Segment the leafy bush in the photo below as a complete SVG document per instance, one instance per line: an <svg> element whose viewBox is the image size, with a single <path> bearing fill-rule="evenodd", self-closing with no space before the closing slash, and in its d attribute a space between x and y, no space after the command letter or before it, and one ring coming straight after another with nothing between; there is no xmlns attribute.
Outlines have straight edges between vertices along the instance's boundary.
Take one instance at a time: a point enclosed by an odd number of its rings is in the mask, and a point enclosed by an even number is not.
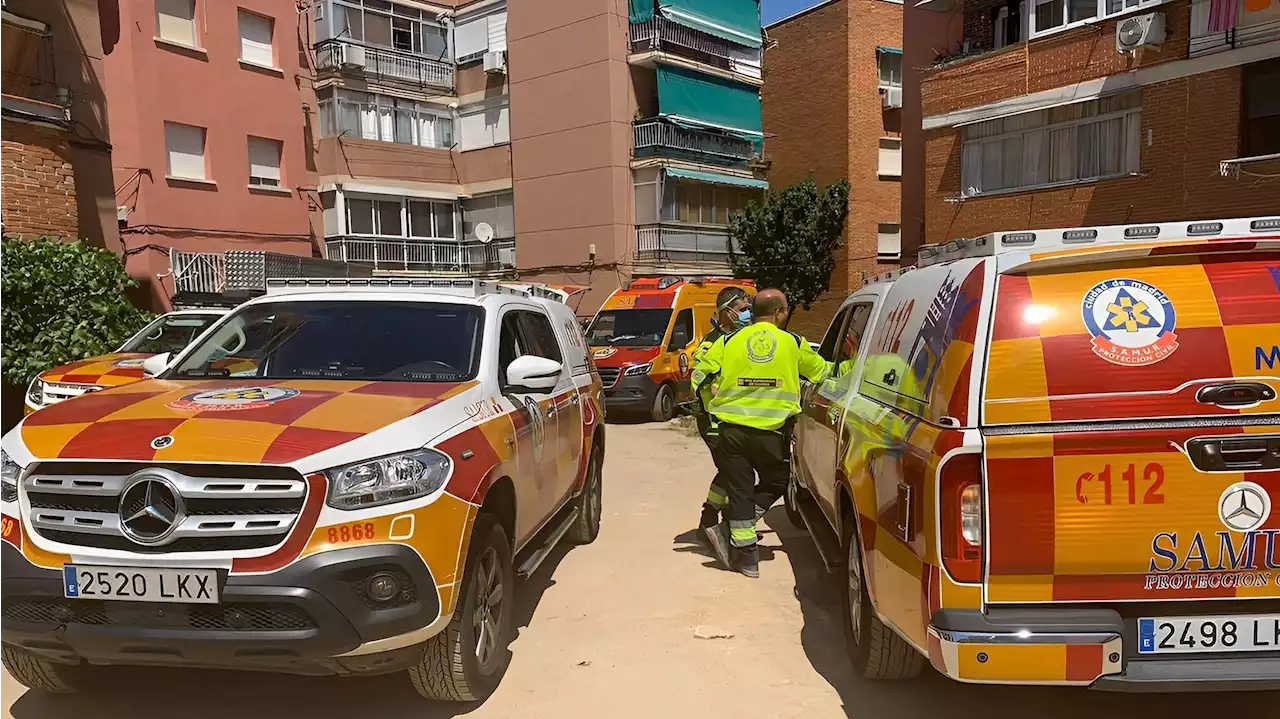
<svg viewBox="0 0 1280 719"><path fill-rule="evenodd" d="M3 296L0 318L4 380L23 388L42 371L75 360L111 352L150 321L152 315L131 305L124 290L135 285L114 253L79 242L67 243L48 238L25 240L5 238L0 243L0 290Z"/></svg>
<svg viewBox="0 0 1280 719"><path fill-rule="evenodd" d="M730 263L736 277L753 279L759 288L779 288L785 293L791 306L809 309L812 302L828 289L831 274L836 265L835 251L839 248L841 235L848 212L849 184L844 180L819 189L811 174L807 179L776 191L768 192L762 204L753 202L730 216L730 233L737 247L731 248Z"/></svg>

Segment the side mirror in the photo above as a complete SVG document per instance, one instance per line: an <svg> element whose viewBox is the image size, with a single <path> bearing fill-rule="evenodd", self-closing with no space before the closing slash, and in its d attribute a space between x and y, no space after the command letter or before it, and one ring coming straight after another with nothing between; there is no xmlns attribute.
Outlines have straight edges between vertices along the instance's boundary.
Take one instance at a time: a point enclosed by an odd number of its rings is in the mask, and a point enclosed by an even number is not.
<svg viewBox="0 0 1280 719"><path fill-rule="evenodd" d="M172 357L172 353L166 352L149 357L143 361L142 366L144 376L149 378L157 376L166 369Z"/></svg>
<svg viewBox="0 0 1280 719"><path fill-rule="evenodd" d="M525 355L517 358L508 365L506 372L507 385L513 390L531 392L550 391L557 385L562 369L562 363L538 356Z"/></svg>

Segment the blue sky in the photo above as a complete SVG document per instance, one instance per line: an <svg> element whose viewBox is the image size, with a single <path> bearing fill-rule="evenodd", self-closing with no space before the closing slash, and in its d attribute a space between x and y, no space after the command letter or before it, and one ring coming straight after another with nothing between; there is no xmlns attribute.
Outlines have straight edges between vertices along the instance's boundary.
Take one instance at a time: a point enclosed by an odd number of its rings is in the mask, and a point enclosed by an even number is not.
<svg viewBox="0 0 1280 719"><path fill-rule="evenodd" d="M817 4L822 0L761 0L761 15L763 24L767 25L777 20Z"/></svg>

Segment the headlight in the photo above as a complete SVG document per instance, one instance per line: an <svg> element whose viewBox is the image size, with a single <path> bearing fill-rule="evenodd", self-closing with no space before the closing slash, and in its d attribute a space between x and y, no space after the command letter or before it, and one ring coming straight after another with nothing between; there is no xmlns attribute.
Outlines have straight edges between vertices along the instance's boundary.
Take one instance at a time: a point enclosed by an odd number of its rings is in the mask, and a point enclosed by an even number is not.
<svg viewBox="0 0 1280 719"><path fill-rule="evenodd" d="M431 494L442 487L449 476L452 463L448 456L432 449L423 449L329 470L326 474L329 482L328 505L337 509L357 509L413 499Z"/></svg>
<svg viewBox="0 0 1280 719"><path fill-rule="evenodd" d="M43 396L44 388L43 383L38 377L33 380L29 386L27 394L27 402L38 407L43 404Z"/></svg>
<svg viewBox="0 0 1280 719"><path fill-rule="evenodd" d="M18 497L18 482L22 469L17 463L12 460L7 453L0 449L0 499L7 502L17 501Z"/></svg>
<svg viewBox="0 0 1280 719"><path fill-rule="evenodd" d="M644 363L646 364L632 365L624 369L624 376L635 376L647 374L652 369L652 363Z"/></svg>

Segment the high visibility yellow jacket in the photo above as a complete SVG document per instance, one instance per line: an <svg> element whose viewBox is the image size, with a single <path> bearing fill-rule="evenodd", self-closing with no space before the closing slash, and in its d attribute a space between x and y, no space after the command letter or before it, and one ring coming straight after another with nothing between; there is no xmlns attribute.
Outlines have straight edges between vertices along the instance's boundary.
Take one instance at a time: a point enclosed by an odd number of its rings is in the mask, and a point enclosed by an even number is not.
<svg viewBox="0 0 1280 719"><path fill-rule="evenodd" d="M785 331L766 321L761 321L718 339L699 360L692 374L692 389L698 393L705 383L715 382L717 387L707 410L720 421L767 430L780 429L789 418L800 413L800 375L814 382L822 381L829 369L829 364L818 355L803 338Z"/></svg>

